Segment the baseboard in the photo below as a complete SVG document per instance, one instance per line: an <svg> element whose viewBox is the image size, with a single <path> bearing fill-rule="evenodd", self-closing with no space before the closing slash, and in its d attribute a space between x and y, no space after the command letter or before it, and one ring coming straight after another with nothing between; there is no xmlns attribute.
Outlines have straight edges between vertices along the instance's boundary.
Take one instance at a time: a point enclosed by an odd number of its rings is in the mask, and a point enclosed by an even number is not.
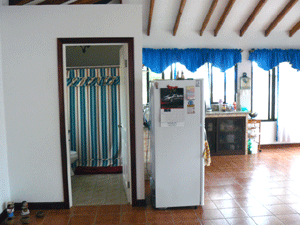
<svg viewBox="0 0 300 225"><path fill-rule="evenodd" d="M63 202L54 202L38 203L34 203L36 202L30 203L29 201L28 206L28 208L31 210L41 210L58 209L68 209L69 207ZM21 210L22 204L23 203L15 203L15 210Z"/></svg>
<svg viewBox="0 0 300 225"><path fill-rule="evenodd" d="M85 167L77 166L75 170L75 175L79 175L94 174L118 174L122 173L122 166L110 167Z"/></svg>
<svg viewBox="0 0 300 225"><path fill-rule="evenodd" d="M277 148L275 149L285 148L300 147L300 143L288 144L290 143L286 144L282 144L282 143L280 144L276 144L264 145L260 145L260 149L270 149Z"/></svg>
<svg viewBox="0 0 300 225"><path fill-rule="evenodd" d="M139 206L139 207L143 206L143 207L147 206L146 201L145 199L141 200L136 200L136 204L133 206Z"/></svg>
<svg viewBox="0 0 300 225"><path fill-rule="evenodd" d="M6 209L0 214L0 224L7 218L7 214Z"/></svg>

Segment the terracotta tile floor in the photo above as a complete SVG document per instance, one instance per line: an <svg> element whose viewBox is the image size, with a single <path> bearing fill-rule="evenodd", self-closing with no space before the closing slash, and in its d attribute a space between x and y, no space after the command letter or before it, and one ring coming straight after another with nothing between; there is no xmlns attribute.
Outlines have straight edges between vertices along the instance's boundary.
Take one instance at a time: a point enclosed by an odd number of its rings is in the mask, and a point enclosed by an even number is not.
<svg viewBox="0 0 300 225"><path fill-rule="evenodd" d="M46 211L46 216L42 219L35 219L33 210L31 213L31 224L57 225L112 224L187 224L220 225L232 224L233 225L243 225L268 224L272 225L283 224L300 224L300 148L289 148L287 149L279 149L265 150L257 155L241 156L218 156L212 157L212 165L206 168L205 206L194 209L180 209L154 210L149 204L149 182L146 181L146 198L148 205L147 207L139 207L133 208L129 205L84 206L73 207L69 210L52 210ZM20 216L16 216L16 221L20 221Z"/></svg>

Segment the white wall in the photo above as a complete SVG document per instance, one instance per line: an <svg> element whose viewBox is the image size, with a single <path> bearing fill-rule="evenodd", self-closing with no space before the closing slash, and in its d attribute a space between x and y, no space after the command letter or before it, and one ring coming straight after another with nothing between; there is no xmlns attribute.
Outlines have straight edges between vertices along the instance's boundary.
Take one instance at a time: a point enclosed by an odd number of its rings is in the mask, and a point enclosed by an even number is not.
<svg viewBox="0 0 300 225"><path fill-rule="evenodd" d="M85 51L87 52L83 53L81 46L67 46L66 55L67 61L66 63L67 67L89 66L103 66L118 65L120 64L119 59L119 51L121 47L122 46L110 45L92 45Z"/></svg>
<svg viewBox="0 0 300 225"><path fill-rule="evenodd" d="M276 122L271 121L269 122L262 122L261 125L261 134L262 132L260 144L263 145L274 144L278 144L278 142L276 142L276 137L277 127Z"/></svg>
<svg viewBox="0 0 300 225"><path fill-rule="evenodd" d="M9 0L1 0L0 3L0 8L1 6L2 5L9 5Z"/></svg>
<svg viewBox="0 0 300 225"><path fill-rule="evenodd" d="M57 38L70 37L134 37L136 112L136 136L137 166L137 199L144 199L143 149L142 144L142 103L141 72L142 58L141 49L142 45L141 26L141 7L134 5L87 5L79 6L62 5L58 6L17 6L1 7L0 12L0 20L2 40L4 96L5 107L9 174L12 200L19 202L25 200L32 202L50 202L63 201L63 191L61 157L60 143L57 65Z"/></svg>
<svg viewBox="0 0 300 225"><path fill-rule="evenodd" d="M2 69L2 63L1 44L0 46L0 175L1 179L0 186L0 215L5 208L6 208L6 203L11 200L10 199L9 179L8 168L7 150L6 139L5 121L4 102L3 92ZM1 26L0 28L0 44L1 42Z"/></svg>

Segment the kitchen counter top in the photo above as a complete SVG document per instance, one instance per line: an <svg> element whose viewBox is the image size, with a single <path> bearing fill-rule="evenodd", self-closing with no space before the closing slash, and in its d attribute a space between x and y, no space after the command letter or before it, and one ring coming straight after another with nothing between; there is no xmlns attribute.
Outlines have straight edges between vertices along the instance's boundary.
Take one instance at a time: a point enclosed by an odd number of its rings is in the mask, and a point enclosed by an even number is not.
<svg viewBox="0 0 300 225"><path fill-rule="evenodd" d="M212 112L206 112L206 118L219 117L244 117L249 115L249 112L241 111L234 111L222 112L218 111L214 111Z"/></svg>

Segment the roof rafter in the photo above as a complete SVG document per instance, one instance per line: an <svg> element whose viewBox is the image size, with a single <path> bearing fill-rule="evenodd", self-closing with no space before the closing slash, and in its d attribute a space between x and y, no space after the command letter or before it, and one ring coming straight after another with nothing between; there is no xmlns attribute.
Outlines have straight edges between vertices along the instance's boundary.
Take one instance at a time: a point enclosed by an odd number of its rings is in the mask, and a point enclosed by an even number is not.
<svg viewBox="0 0 300 225"><path fill-rule="evenodd" d="M300 28L300 20L299 22L295 24L293 28L289 31L289 37L292 37Z"/></svg>
<svg viewBox="0 0 300 225"><path fill-rule="evenodd" d="M299 0L290 0L290 1L278 15L275 19L269 26L266 30L265 33L266 38L270 33L284 17L298 1Z"/></svg>
<svg viewBox="0 0 300 225"><path fill-rule="evenodd" d="M180 19L182 14L187 0L181 0L181 2L178 14L176 20L175 25L173 31L173 36L175 36L177 32L179 25Z"/></svg>
<svg viewBox="0 0 300 225"><path fill-rule="evenodd" d="M229 1L222 15L219 20L217 25L214 31L214 36L218 36L217 35L224 22L236 0L229 0Z"/></svg>
<svg viewBox="0 0 300 225"><path fill-rule="evenodd" d="M35 1L33 0L21 0L19 1L10 1L10 5L24 5L30 2Z"/></svg>
<svg viewBox="0 0 300 225"><path fill-rule="evenodd" d="M99 0L77 0L77 1L70 3L70 5L77 4L93 4L97 2Z"/></svg>
<svg viewBox="0 0 300 225"><path fill-rule="evenodd" d="M255 18L261 10L263 6L264 6L267 1L268 0L260 0L251 14L248 18L244 25L242 27L240 31L240 36L242 37L243 35L246 31L250 25L254 20Z"/></svg>
<svg viewBox="0 0 300 225"><path fill-rule="evenodd" d="M213 13L213 12L217 5L218 1L219 0L213 0L213 1L209 10L202 25L200 32L200 36L202 36L205 29Z"/></svg>
<svg viewBox="0 0 300 225"><path fill-rule="evenodd" d="M77 0L77 1L70 3L70 5L77 4L94 4L104 2L101 4L106 4L112 0Z"/></svg>
<svg viewBox="0 0 300 225"><path fill-rule="evenodd" d="M57 5L62 4L70 0L46 0L37 4L38 5Z"/></svg>
<svg viewBox="0 0 300 225"><path fill-rule="evenodd" d="M152 21L153 12L154 8L155 0L151 0L150 5L150 9L148 23L147 35L150 36L151 25Z"/></svg>

